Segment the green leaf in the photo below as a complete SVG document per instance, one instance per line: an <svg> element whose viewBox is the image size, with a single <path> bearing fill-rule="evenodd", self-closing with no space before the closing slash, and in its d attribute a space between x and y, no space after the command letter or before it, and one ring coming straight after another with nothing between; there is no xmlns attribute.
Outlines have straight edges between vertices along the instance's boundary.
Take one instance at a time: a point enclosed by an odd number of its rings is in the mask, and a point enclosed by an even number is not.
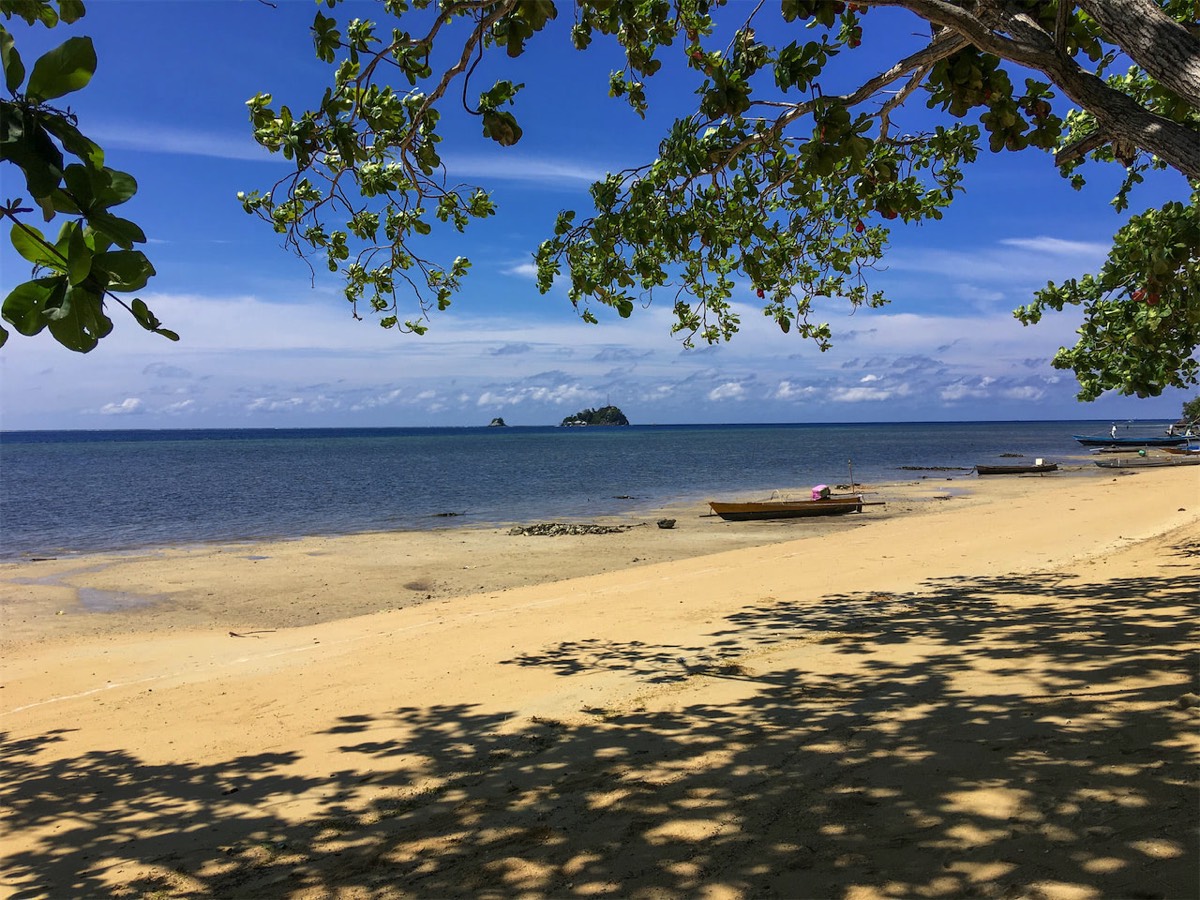
<svg viewBox="0 0 1200 900"><path fill-rule="evenodd" d="M59 270L63 270L63 262L53 249L53 245L47 240L40 230L30 225L22 224L13 226L10 235L12 244L19 254L28 261L37 265Z"/></svg>
<svg viewBox="0 0 1200 900"><path fill-rule="evenodd" d="M134 299L131 305L130 310L139 323L147 330L165 337L173 341L179 341L178 334L168 329L161 327L160 321L141 299Z"/></svg>
<svg viewBox="0 0 1200 900"><path fill-rule="evenodd" d="M123 172L107 168L97 169L78 164L71 164L64 172L65 189L70 192L72 199L85 215L103 211L110 207L122 204L136 193L137 185L133 177Z"/></svg>
<svg viewBox="0 0 1200 900"><path fill-rule="evenodd" d="M48 325L50 332L58 342L69 349L83 353L90 352L105 337L111 332L113 326L111 321L103 311L103 300L100 294L83 286L75 286L68 289L63 303L57 313L50 315Z"/></svg>
<svg viewBox="0 0 1200 900"><path fill-rule="evenodd" d="M86 13L84 3L80 0L59 0L59 13L62 21L67 24L71 24L84 17Z"/></svg>
<svg viewBox="0 0 1200 900"><path fill-rule="evenodd" d="M0 28L0 62L2 62L6 87L10 93L16 93L25 79L25 69L19 54L16 49L14 39L7 30Z"/></svg>
<svg viewBox="0 0 1200 900"><path fill-rule="evenodd" d="M335 59L335 53L339 46L341 37L336 27L337 23L334 19L327 17L318 11L312 27L315 53L320 60L327 63L333 63Z"/></svg>
<svg viewBox="0 0 1200 900"><path fill-rule="evenodd" d="M81 283L88 277L92 270L93 254L92 249L88 246L85 234L82 228L76 227L71 230L66 254L67 260L67 273L71 285L77 285Z"/></svg>
<svg viewBox="0 0 1200 900"><path fill-rule="evenodd" d="M100 253L96 254L93 267L97 274L103 273L107 275L107 289L114 291L136 291L142 289L156 272L143 252L136 250L120 250Z"/></svg>
<svg viewBox="0 0 1200 900"><path fill-rule="evenodd" d="M144 232L136 223L107 213L93 213L88 218L89 225L100 235L126 250L131 250L134 243L145 243L146 239Z"/></svg>
<svg viewBox="0 0 1200 900"><path fill-rule="evenodd" d="M72 37L58 47L44 54L34 65L26 91L27 97L34 101L47 101L78 90L87 85L95 71L97 61L91 39L87 37Z"/></svg>
<svg viewBox="0 0 1200 900"><path fill-rule="evenodd" d="M27 187L34 199L39 200L46 198L60 185L63 175L63 156L41 123L38 111L21 109L13 104L0 104L0 160L14 163L24 173Z"/></svg>
<svg viewBox="0 0 1200 900"><path fill-rule="evenodd" d="M82 160L84 164L94 169L100 169L104 162L104 151L100 146L85 136L64 116L47 114L43 116L42 122L45 129L59 139L66 150Z"/></svg>
<svg viewBox="0 0 1200 900"><path fill-rule="evenodd" d="M27 336L35 335L45 328L47 321L43 313L49 305L61 302L66 290L67 284L65 276L57 276L32 280L19 285L10 292L0 308L0 315L13 326L18 333Z"/></svg>

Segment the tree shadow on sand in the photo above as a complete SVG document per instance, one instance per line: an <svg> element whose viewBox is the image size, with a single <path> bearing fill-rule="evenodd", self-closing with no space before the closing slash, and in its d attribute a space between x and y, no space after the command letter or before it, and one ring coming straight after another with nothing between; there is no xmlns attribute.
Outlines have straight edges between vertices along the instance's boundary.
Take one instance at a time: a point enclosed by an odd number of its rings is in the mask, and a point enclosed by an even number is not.
<svg viewBox="0 0 1200 900"><path fill-rule="evenodd" d="M296 775L297 753L257 754L212 766L152 765L117 750L43 762L44 750L62 735L5 744L1 801L10 829L38 829L36 848L5 857L2 876L19 896L111 895L116 881L130 894L373 896L550 896L693 897L721 887L753 897L945 896L1036 897L1067 890L1080 897L1189 898L1198 892L1196 710L1178 702L1196 678L1194 546L1180 546L1178 572L1093 583L1060 574L932 581L916 594L845 594L755 602L715 626L706 646L577 641L518 656L512 666L546 666L568 679L613 670L636 678L647 694L620 710L588 710L571 721L519 718L470 706L352 710L321 733L337 743L345 768L322 777ZM707 679L724 680L728 701L695 702L690 689ZM809 657L845 661L843 668L806 664Z"/></svg>

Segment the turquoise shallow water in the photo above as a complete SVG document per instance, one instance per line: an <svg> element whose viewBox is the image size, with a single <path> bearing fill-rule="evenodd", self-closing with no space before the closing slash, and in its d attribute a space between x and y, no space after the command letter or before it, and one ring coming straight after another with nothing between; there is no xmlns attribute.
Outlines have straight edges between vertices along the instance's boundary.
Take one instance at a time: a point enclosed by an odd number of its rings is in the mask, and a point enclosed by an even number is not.
<svg viewBox="0 0 1200 900"><path fill-rule="evenodd" d="M510 427L504 428L7 432L0 436L0 558L211 541L568 519L633 512L678 503L846 481L851 462L857 481L888 481L914 477L913 468L970 468L977 463L1015 461L1008 454L1060 462L1083 453L1072 434L1107 432L1110 422L1043 422L678 426L607 428Z"/></svg>

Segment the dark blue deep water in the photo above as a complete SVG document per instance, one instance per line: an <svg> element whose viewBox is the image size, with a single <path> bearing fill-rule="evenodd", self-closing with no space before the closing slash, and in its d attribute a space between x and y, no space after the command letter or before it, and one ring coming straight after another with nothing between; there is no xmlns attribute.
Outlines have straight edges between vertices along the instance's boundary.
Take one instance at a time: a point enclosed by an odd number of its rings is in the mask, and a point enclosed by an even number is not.
<svg viewBox="0 0 1200 900"><path fill-rule="evenodd" d="M615 428L510 427L506 428L6 432L0 435L0 558L210 541L570 519L648 510L669 504L847 481L850 460L857 481L893 481L920 476L907 467L970 467L1012 454L1063 462L1083 454L1072 434L1106 432L1110 422L1032 422L811 425L654 426Z"/></svg>

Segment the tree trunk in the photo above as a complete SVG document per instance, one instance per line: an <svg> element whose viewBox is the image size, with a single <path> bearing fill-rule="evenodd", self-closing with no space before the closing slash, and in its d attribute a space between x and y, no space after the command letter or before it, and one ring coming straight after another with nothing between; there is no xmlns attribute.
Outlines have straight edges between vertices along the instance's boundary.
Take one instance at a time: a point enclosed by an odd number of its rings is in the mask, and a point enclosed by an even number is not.
<svg viewBox="0 0 1200 900"><path fill-rule="evenodd" d="M1200 107L1200 41L1181 25L1163 13L1159 6L1150 0L1076 0L1078 6L1096 20L1108 40L1120 47L1143 69L1155 79L1195 107Z"/></svg>

